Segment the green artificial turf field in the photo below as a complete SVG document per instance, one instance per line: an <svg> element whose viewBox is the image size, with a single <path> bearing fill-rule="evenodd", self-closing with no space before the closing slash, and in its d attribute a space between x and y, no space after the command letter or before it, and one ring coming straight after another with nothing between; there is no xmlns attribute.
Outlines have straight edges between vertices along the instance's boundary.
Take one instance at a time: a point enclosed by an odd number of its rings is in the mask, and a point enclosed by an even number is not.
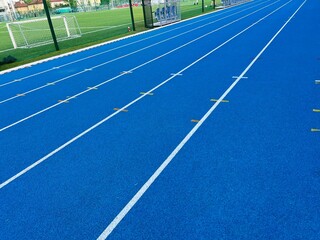
<svg viewBox="0 0 320 240"><path fill-rule="evenodd" d="M79 25L82 35L81 37L69 40L59 42L60 51L56 52L53 44L47 44L47 45L30 48L23 48L13 49L13 45L11 42L5 23L0 23L0 61L4 58L10 55L16 57L18 62L11 64L0 65L0 70L6 69L12 67L59 54L103 42L113 39L132 34L132 31L128 32L128 26L132 29L130 12L129 8L120 8L118 9L93 11L89 12L81 12L64 14L66 17L71 16L75 16ZM186 0L181 2L181 18L184 19L202 14L201 0L198 5L194 5L194 0ZM144 26L143 17L143 11L141 6L137 7L133 7L136 32L139 32L147 30ZM45 34L50 36L49 30L39 30L42 28L33 27L32 30L28 30L31 34L33 38L40 38ZM205 0L205 12L213 11L210 0ZM41 24L47 24L44 20ZM220 1L215 3L220 5Z"/></svg>

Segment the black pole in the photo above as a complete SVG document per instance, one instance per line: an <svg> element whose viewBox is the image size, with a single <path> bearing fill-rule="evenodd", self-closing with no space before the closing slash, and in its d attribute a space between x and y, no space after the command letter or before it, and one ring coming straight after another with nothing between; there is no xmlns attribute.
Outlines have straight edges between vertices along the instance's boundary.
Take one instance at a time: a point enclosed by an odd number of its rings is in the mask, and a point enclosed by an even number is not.
<svg viewBox="0 0 320 240"><path fill-rule="evenodd" d="M132 25L132 30L135 31L135 26L134 17L133 13L132 0L129 0L130 10Z"/></svg>
<svg viewBox="0 0 320 240"><path fill-rule="evenodd" d="M204 0L202 0L202 11L204 14Z"/></svg>
<svg viewBox="0 0 320 240"><path fill-rule="evenodd" d="M145 6L144 0L142 0L143 15L144 18L145 28L148 28L146 19Z"/></svg>
<svg viewBox="0 0 320 240"><path fill-rule="evenodd" d="M43 2L44 7L46 14L49 26L53 40L56 50L57 51L59 51L59 47L58 44L54 30L50 15L46 0L42 0Z"/></svg>
<svg viewBox="0 0 320 240"><path fill-rule="evenodd" d="M216 7L216 2L217 1L213 0L213 9L217 8Z"/></svg>

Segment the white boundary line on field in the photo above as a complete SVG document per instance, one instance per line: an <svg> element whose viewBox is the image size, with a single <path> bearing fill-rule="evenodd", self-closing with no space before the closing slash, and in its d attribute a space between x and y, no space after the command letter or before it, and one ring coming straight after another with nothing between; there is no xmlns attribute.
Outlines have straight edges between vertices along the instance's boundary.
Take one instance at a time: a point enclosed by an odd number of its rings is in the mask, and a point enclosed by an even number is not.
<svg viewBox="0 0 320 240"><path fill-rule="evenodd" d="M270 13L261 18L257 21L252 24L224 42L209 52L187 66L161 83L159 84L124 106L100 121L84 131L54 150L43 157L8 179L0 184L0 189L6 186L18 178L31 170L54 155L85 135L93 130L102 124L137 102L156 90L184 72L185 71L204 59L234 39L262 21L288 4L294 0L290 0ZM112 222L113 229L121 220L124 216L123 215L119 222L115 224ZM215 103L215 104L220 103L222 97ZM239 76L239 80L243 76L244 74ZM109 231L109 227L104 231ZM114 221L117 222L117 216ZM130 209L128 211L131 209L130 204L129 205Z"/></svg>
<svg viewBox="0 0 320 240"><path fill-rule="evenodd" d="M9 48L11 49L1 50L0 53L1 53L10 51L14 49L15 48ZM0 74L1 76L1 72Z"/></svg>
<svg viewBox="0 0 320 240"><path fill-rule="evenodd" d="M89 34L101 31L105 31L106 30L115 28L125 26L131 26L131 23L127 23L123 24L117 25L108 26L92 27L82 27L81 30L86 29L98 29L96 30L86 32L82 32L82 36L83 35ZM135 23L139 23L144 21L143 20L141 21L135 21Z"/></svg>
<svg viewBox="0 0 320 240"><path fill-rule="evenodd" d="M159 176L170 163L173 159L196 132L217 107L221 102L231 91L254 64L257 60L286 26L305 3L308 0L305 0L293 14L278 31L264 47L252 61L240 75L221 96L219 99L208 111L201 119L192 129L167 158L140 189L114 219L102 233L98 238L98 240L103 240L107 238L122 220L139 200L150 187ZM290 0L288 3L292 1Z"/></svg>
<svg viewBox="0 0 320 240"><path fill-rule="evenodd" d="M196 41L222 29L249 16L266 8L280 1L281 0L278 0L274 2L255 11L248 14L214 30L205 34L186 43L161 55L154 58L129 70L118 75L112 78L98 84L93 87L97 88L117 79L124 75L128 72L132 73L134 71L146 65L166 56ZM0 128L0 132L1 132L10 128L16 125L34 117L51 109L58 106L65 102L59 102L57 103L52 105L48 107L30 115L19 120L4 127ZM2 101L0 101L0 104L7 102L16 98L21 98L19 97L24 96L29 93L40 89L46 87L48 87L59 81L55 81L57 82L48 83L31 91L21 93L15 96ZM67 98L65 101L68 101L75 98L80 96L92 90L93 89L87 89L83 91ZM88 71L89 70L84 70L83 72L77 73L71 76L79 75L80 73ZM58 80L60 81L65 79L67 78L62 78L64 79Z"/></svg>
<svg viewBox="0 0 320 240"><path fill-rule="evenodd" d="M115 42L123 40L155 31L172 26L178 24L191 20L198 18L201 18L211 14L215 15L217 13L225 10L232 9L232 10L235 8L248 3L255 3L255 2L251 0L247 0L249 1L243 3L240 5L236 5L231 8L225 9L215 10L217 11L207 13L197 16L183 20L167 25L163 26L160 28L156 28L137 33L133 34L134 35L127 36L109 41L101 43L91 46L77 50L59 55L44 59L30 63L29 63L13 68L2 71L0 71L0 75L1 75L14 71L35 65L53 60L85 51L102 46ZM53 69L50 69L46 71L50 71ZM202 20L201 20L197 22L204 21ZM185 26L180 26L183 27Z"/></svg>

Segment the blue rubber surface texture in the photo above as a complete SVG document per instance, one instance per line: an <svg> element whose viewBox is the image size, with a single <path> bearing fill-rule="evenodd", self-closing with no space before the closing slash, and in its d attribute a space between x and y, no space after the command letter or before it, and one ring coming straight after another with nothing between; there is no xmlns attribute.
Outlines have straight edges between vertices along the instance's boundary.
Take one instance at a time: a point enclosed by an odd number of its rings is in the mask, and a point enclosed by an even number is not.
<svg viewBox="0 0 320 240"><path fill-rule="evenodd" d="M191 120L200 120L214 103L209 99L218 99L244 70L304 1L281 1L254 1L108 44L11 72L0 76L0 148L0 184L45 156L95 124L116 112L113 108L122 108L166 80L167 82L121 112L51 156L40 164L0 189L0 239L96 239L195 125ZM320 128L320 113L311 111L320 107L319 97L320 85L314 83L320 76L320 2L308 0L246 74L226 97L227 102L222 102L203 124L110 235L109 239L320 239L320 173L319 132L312 132L310 128ZM275 12L233 39L234 36L274 11ZM216 48L217 49L194 65L189 65ZM60 101L86 91L65 103ZM40 111L44 111L29 119L17 122ZM181 76L172 76L182 70Z"/></svg>

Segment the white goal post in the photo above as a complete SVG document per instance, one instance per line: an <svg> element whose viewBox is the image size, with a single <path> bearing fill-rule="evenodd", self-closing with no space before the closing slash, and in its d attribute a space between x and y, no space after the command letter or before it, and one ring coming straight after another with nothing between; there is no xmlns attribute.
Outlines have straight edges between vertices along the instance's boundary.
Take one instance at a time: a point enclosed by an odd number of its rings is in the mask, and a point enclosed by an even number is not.
<svg viewBox="0 0 320 240"><path fill-rule="evenodd" d="M40 18L24 21L10 22L6 24L12 43L14 48L29 48L48 44L53 42L52 36L50 30L47 18ZM81 37L81 32L77 20L75 16L56 16L51 18L55 32L56 37L58 41L68 40L72 38Z"/></svg>

